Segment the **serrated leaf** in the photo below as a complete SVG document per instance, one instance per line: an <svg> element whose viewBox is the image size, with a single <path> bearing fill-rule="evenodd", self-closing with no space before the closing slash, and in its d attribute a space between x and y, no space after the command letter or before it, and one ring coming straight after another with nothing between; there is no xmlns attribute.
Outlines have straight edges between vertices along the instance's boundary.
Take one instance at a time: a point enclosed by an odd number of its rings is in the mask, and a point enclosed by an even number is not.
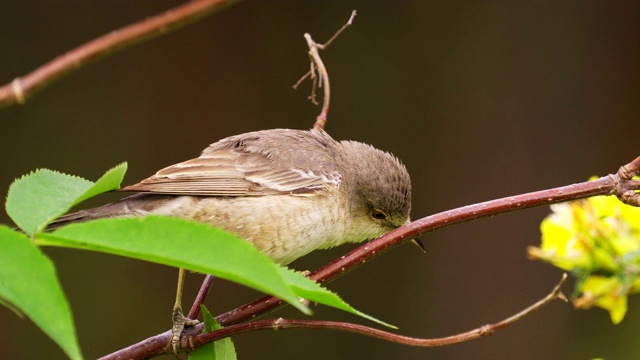
<svg viewBox="0 0 640 360"><path fill-rule="evenodd" d="M70 308L65 295L58 281L53 263L34 245L28 237L5 226L0 225L0 288L0 295L3 304L9 303L14 309L18 309L28 317L54 341L58 344L71 359L82 359Z"/></svg>
<svg viewBox="0 0 640 360"><path fill-rule="evenodd" d="M203 346L193 352L189 358L191 360L237 360L237 354L234 345L231 339L229 337L221 339ZM203 333L207 333L224 328L220 324L216 322L214 318L205 306L201 305L202 314L203 312L204 326Z"/></svg>
<svg viewBox="0 0 640 360"><path fill-rule="evenodd" d="M5 206L7 213L18 226L27 234L32 235L44 229L48 224L68 211L72 206L89 197L118 188L126 170L126 163L122 163L107 172L95 183L79 177L69 175L46 169L40 169L13 182L9 189Z"/></svg>
<svg viewBox="0 0 640 360"><path fill-rule="evenodd" d="M241 284L278 297L288 302L301 311L308 314L310 310L298 301L295 293L291 290L280 272L279 267L252 245L230 233L206 224L172 217L154 216L147 216L140 218L121 218L103 219L80 223L71 224L49 233L36 233L35 242L40 245L60 246L97 251L138 259L209 274Z"/></svg>
<svg viewBox="0 0 640 360"><path fill-rule="evenodd" d="M110 169L106 172L86 191L73 202L72 206L77 204L89 198L105 192L111 191L119 188L121 183L127 170L127 163L124 162Z"/></svg>
<svg viewBox="0 0 640 360"><path fill-rule="evenodd" d="M390 328L397 329L396 326L389 324L357 310L348 304L336 294L325 288L316 282L308 278L303 276L299 273L287 268L281 267L280 270L283 276L294 290L297 296L304 298L310 301L315 302L341 310L345 311L364 318Z"/></svg>
<svg viewBox="0 0 640 360"><path fill-rule="evenodd" d="M48 223L61 215L69 209L75 199L91 187L91 181L45 169L36 171L17 180L10 186L6 203L6 210L8 214L17 225L28 234L32 235L43 228Z"/></svg>

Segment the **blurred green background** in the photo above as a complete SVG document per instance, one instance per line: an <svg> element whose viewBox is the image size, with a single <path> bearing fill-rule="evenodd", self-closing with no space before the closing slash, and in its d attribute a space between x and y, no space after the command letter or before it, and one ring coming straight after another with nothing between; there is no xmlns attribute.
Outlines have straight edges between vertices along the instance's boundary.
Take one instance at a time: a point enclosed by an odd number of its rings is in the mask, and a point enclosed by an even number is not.
<svg viewBox="0 0 640 360"><path fill-rule="evenodd" d="M639 155L640 73L640 2L552 1L521 2L453 1L376 2L366 1L245 1L187 28L124 51L78 71L37 95L24 106L0 109L0 189L6 190L13 179L42 166L94 179L118 162L129 161L126 184L137 182L165 166L197 156L208 144L230 135L267 128L310 128L319 110L308 102L309 82L294 92L290 86L308 70L304 31L321 43L346 21L352 9L359 10L353 26L322 55L331 76L332 99L327 130L334 138L359 140L396 154L406 163L414 185L413 218L485 200L583 181L592 175L605 175ZM550 266L525 259L525 247L539 243L539 224L549 208L539 208L469 223L422 236L428 252L424 255L413 246L400 247L329 285L359 309L399 326L402 334L421 337L447 336L503 319L543 297L560 278L560 272ZM626 320L614 327L603 310L577 311L558 301L491 337L444 348L411 348L351 334L302 330L244 334L234 338L240 359L551 359L635 359L640 352L640 300L632 296ZM169 328L177 270L102 254L62 249L44 249L54 261L73 309L82 348L87 358L99 357ZM103 34L181 3L177 1L6 1L0 4L0 83L7 83L70 49ZM63 359L63 353L31 323L0 307L0 345L4 357L14 359ZM217 280L206 304L215 314L254 299L260 294ZM351 249L347 246L315 253L292 264L297 269L313 269ZM331 309L317 308L315 318L367 322ZM203 277L194 273L188 278L185 302L190 303ZM119 198L115 193L91 200L89 207ZM273 316L303 317L288 308ZM11 223L3 211L0 222Z"/></svg>

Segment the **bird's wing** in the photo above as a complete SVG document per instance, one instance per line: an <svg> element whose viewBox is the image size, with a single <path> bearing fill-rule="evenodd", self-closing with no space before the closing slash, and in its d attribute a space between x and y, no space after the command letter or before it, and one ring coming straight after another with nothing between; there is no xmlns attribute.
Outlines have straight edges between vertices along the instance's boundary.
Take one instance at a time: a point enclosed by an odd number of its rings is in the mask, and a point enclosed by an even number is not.
<svg viewBox="0 0 640 360"><path fill-rule="evenodd" d="M200 157L170 166L159 171L154 175L136 184L123 188L122 191L134 191L167 194L209 196L253 196L278 194L310 195L322 190L339 186L341 181L341 176L331 159L325 156L317 157L307 156L307 166L301 166L300 162L291 158L306 154L295 154L295 140L293 143L294 151L287 151L288 155L283 153L281 148L271 149L254 147L246 138L241 142L231 143L226 139L212 145L204 151ZM297 149L304 153L313 149Z"/></svg>

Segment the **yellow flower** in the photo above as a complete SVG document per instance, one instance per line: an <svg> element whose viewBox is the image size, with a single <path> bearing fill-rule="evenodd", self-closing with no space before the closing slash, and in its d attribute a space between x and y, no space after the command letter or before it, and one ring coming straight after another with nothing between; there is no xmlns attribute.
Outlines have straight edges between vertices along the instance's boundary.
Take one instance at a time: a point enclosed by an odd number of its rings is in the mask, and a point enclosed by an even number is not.
<svg viewBox="0 0 640 360"><path fill-rule="evenodd" d="M595 306L608 310L613 323L618 324L623 318L627 309L627 296L631 293L640 292L640 208L625 205L614 197L599 196L550 206L552 213L541 224L542 239L540 247L529 247L528 251L529 257L548 262L577 276L579 280L576 286L574 306L585 309Z"/></svg>

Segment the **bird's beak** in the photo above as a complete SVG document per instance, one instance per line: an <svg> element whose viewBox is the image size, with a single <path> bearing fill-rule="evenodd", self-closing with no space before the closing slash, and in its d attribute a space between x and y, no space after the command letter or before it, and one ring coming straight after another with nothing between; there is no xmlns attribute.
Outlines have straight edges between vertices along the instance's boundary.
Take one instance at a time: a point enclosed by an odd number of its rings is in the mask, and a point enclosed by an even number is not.
<svg viewBox="0 0 640 360"><path fill-rule="evenodd" d="M419 247L422 252L425 253L426 253L426 249L424 245L421 240L422 239L416 238L412 239L411 238L411 243L412 243Z"/></svg>
<svg viewBox="0 0 640 360"><path fill-rule="evenodd" d="M415 238L410 240L413 244L420 248L420 250L424 253L426 253L426 249L423 243L422 243L421 239L417 238ZM406 221L402 226L409 224L411 222L410 218L406 220Z"/></svg>

